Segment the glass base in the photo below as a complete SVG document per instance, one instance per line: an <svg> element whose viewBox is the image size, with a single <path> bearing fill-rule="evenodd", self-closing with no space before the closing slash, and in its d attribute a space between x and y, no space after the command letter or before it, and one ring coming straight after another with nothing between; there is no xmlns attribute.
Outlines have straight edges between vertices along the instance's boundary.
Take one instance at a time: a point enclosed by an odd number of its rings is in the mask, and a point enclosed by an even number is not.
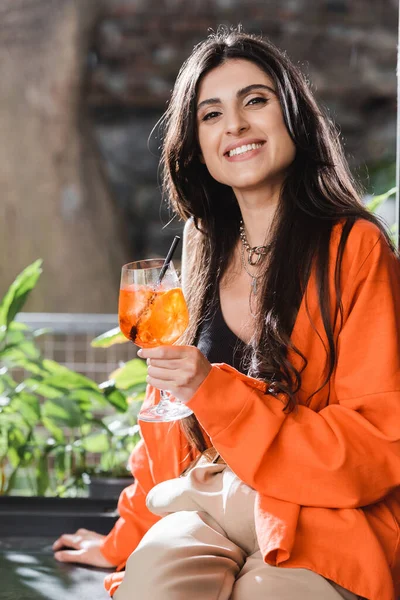
<svg viewBox="0 0 400 600"><path fill-rule="evenodd" d="M178 401L172 402L166 399L161 401L156 405L142 411L138 415L138 419L147 422L168 422L182 419L193 414L193 411L183 403Z"/></svg>

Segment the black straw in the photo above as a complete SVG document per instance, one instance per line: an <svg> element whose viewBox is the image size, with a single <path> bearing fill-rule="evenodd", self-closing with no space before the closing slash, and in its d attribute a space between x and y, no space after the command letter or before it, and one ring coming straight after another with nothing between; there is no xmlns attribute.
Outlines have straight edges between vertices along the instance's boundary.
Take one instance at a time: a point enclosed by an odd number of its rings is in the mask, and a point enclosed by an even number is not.
<svg viewBox="0 0 400 600"><path fill-rule="evenodd" d="M159 277L156 284L156 288L160 285L165 274L169 266L172 259L174 253L180 240L180 236L175 236L172 243L160 272Z"/></svg>
<svg viewBox="0 0 400 600"><path fill-rule="evenodd" d="M156 284L153 289L153 292L145 306L143 307L138 316L137 320L136 325L132 326L130 333L130 338L134 344L138 331L138 327L143 316L155 300L156 296L156 291L163 279L172 259L173 255L180 240L180 236L175 236L162 267Z"/></svg>

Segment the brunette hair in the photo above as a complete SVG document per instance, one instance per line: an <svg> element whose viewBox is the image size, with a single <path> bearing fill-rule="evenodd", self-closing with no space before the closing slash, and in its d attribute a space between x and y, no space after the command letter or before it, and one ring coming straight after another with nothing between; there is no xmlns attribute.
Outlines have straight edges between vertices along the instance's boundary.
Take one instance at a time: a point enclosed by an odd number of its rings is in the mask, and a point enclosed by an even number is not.
<svg viewBox="0 0 400 600"><path fill-rule="evenodd" d="M296 393L301 387L301 374L308 362L291 341L292 330L311 269L315 265L319 304L327 340L327 356L324 381L318 391L328 383L335 366L336 350L334 335L335 320L341 318L340 271L345 244L355 220L362 218L375 223L391 245L384 227L362 204L342 150L338 134L331 122L319 109L304 77L295 65L267 39L223 27L197 45L179 72L168 108L162 120L164 129L161 163L164 191L174 211L184 220L192 218L194 225L188 239L188 267L186 293L192 320L184 338L184 343L193 343L200 323L212 304L216 288L226 270L238 239L241 214L232 188L215 181L199 158L200 150L197 139L196 104L199 83L207 73L231 59L242 59L253 62L273 80L288 132L296 147L296 154L281 190L280 203L273 222L273 244L262 281L262 291L259 314L256 320L254 341L249 348L249 374L269 383L268 393L283 393L286 400L282 410L292 411L296 405ZM335 280L336 306L330 307L328 268L331 231L337 222L343 222L336 263ZM206 448L197 419L193 415L181 422L189 441L201 451ZM303 365L298 371L288 359L288 349L301 356Z"/></svg>

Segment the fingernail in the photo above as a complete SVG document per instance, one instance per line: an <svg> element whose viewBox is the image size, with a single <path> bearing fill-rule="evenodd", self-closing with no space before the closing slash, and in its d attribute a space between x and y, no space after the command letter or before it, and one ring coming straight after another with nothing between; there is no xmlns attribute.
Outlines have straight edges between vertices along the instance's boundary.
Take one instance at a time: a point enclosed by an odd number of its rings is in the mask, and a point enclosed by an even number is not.
<svg viewBox="0 0 400 600"><path fill-rule="evenodd" d="M137 353L137 355L141 357L142 355L142 349L139 349Z"/></svg>

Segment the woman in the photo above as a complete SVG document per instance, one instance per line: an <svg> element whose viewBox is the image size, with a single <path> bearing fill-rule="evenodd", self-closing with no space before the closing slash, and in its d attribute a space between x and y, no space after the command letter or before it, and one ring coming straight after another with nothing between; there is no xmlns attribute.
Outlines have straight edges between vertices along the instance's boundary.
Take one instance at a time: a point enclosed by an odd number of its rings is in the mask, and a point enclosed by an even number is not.
<svg viewBox="0 0 400 600"><path fill-rule="evenodd" d="M394 600L399 591L400 448L400 268L395 252L380 222L363 208L353 184L336 135L319 110L301 74L282 53L264 39L222 29L197 46L179 73L166 115L163 150L164 188L177 214L185 220L183 283L191 314L191 324L181 345L139 351L149 364L147 405L158 401L158 389L166 389L193 409L194 415L180 424L141 423L143 440L131 460L136 483L122 494L119 504L121 519L105 540L83 531L73 541L81 558L92 564L123 566L132 551L121 588L119 573L108 577L107 587L116 600L139 598L253 599ZM72 558L60 553L60 561Z"/></svg>

